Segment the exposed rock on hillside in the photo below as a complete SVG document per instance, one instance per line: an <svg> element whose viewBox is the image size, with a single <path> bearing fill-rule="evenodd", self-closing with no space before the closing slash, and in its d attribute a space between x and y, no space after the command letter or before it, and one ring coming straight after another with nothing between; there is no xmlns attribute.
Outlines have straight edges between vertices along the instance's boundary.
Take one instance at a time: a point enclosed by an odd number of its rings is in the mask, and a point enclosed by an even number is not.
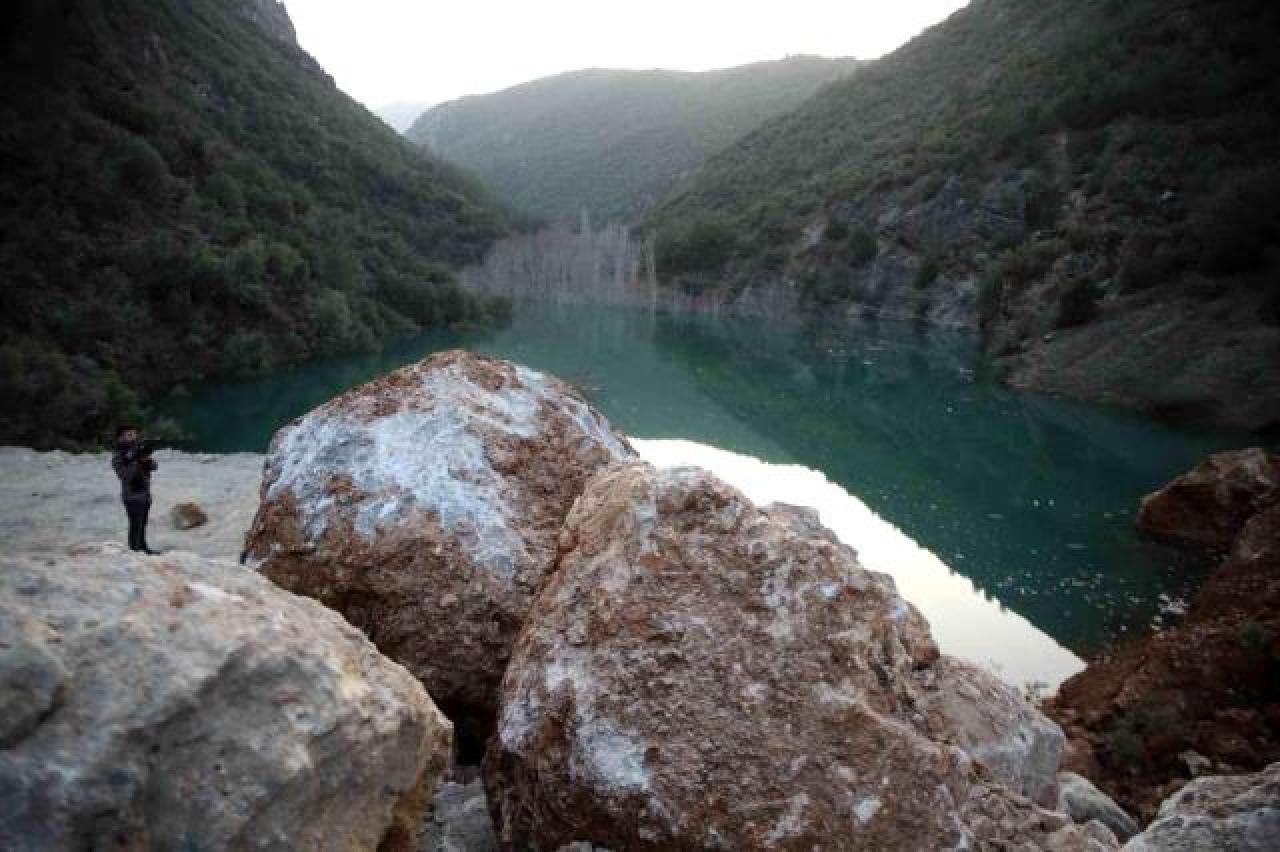
<svg viewBox="0 0 1280 852"><path fill-rule="evenodd" d="M1154 535L1224 551L1229 549L1247 521L1261 510L1280 501L1280 458L1257 447L1214 454L1195 468L1142 500L1137 520L1139 528Z"/></svg>
<svg viewBox="0 0 1280 852"><path fill-rule="evenodd" d="M1122 646L1064 683L1047 710L1067 730L1071 767L1089 776L1133 813L1149 818L1168 789L1193 775L1193 766L1224 772L1258 769L1280 759L1280 491L1274 490L1276 459L1258 450L1218 454L1143 502L1143 523L1184 540L1228 549L1230 554L1194 598L1182 624Z"/></svg>
<svg viewBox="0 0 1280 852"><path fill-rule="evenodd" d="M235 566L187 554L141 557L109 544L3 559L0 567L0 849L19 850L91 848L242 848L341 849L410 848L415 822L448 759L451 727L409 672L388 660L338 615Z"/></svg>
<svg viewBox="0 0 1280 852"><path fill-rule="evenodd" d="M1280 764L1274 764L1253 775L1205 777L1193 780L1161 805L1157 818L1143 833L1133 838L1124 848L1128 852L1198 852L1202 850L1218 850L1222 852L1268 852L1275 849L1280 838Z"/></svg>
<svg viewBox="0 0 1280 852"><path fill-rule="evenodd" d="M496 708L496 692L517 630L554 557L561 522L589 476L610 462L635 456L627 443L565 383L498 359L455 351L436 355L347 392L282 429L273 439L265 468L260 509L247 538L247 555L263 573L287 588L314 597L342 613L390 656L408 666L467 736L485 737Z"/></svg>
<svg viewBox="0 0 1280 852"><path fill-rule="evenodd" d="M1064 815L1044 811L997 781L1006 776L1017 786L1046 766L1052 786L1060 737L1038 735L1054 728L996 681L940 656L922 616L898 595L890 578L863 570L854 553L817 522L815 513L777 505L761 509L703 470L662 470L638 463L615 466L593 479L566 519L558 570L535 601L504 680L502 713L484 767L500 841L516 848L553 848L579 840L614 848L809 848L838 839L843 848L927 848L1006 843L1065 849L1114 848L1114 838L1102 825L1072 826Z"/></svg>
<svg viewBox="0 0 1280 852"><path fill-rule="evenodd" d="M238 14L256 25L271 39L292 46L296 46L296 33L284 4L278 0L238 0L233 7Z"/></svg>

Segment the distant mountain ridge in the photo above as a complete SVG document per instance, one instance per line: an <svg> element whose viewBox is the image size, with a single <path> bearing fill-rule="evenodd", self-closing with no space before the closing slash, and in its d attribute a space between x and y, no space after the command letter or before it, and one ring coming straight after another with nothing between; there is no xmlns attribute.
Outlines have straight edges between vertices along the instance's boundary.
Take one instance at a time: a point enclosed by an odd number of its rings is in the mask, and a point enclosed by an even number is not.
<svg viewBox="0 0 1280 852"><path fill-rule="evenodd" d="M183 384L218 377L251 376L317 355L376 348L382 340L434 324L485 318L488 308L455 287L450 269L477 260L506 228L506 214L472 178L406 142L338 89L316 61L297 46L285 7L274 0L62 0L14 0L0 42L0 262L0 443L79 447L109 438L113 424L144 415L143 406Z"/></svg>
<svg viewBox="0 0 1280 852"><path fill-rule="evenodd" d="M1266 0L975 0L950 18L715 155L644 222L657 239L660 279L725 309L763 289L788 294L797 304L827 316L853 311L980 330L997 366L1011 384L1129 405L1157 415L1245 427L1280 435L1280 111L1280 60L1270 35L1280 31L1280 7Z"/></svg>
<svg viewBox="0 0 1280 852"><path fill-rule="evenodd" d="M407 137L471 171L517 209L553 221L576 221L584 208L596 221L632 221L667 194L710 155L769 120L798 105L824 85L856 71L858 60L798 56L708 72L640 71L593 69L569 72L519 85L493 94L467 97L439 105L424 113L406 133Z"/></svg>

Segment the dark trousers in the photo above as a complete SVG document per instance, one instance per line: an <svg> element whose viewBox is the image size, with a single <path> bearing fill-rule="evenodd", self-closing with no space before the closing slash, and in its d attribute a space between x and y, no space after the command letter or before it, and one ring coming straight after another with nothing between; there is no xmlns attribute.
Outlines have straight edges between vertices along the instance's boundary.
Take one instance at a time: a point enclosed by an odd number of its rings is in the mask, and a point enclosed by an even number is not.
<svg viewBox="0 0 1280 852"><path fill-rule="evenodd" d="M151 501L126 500L124 503L129 525L128 538L128 547L134 551L144 551L149 549L146 542L146 528Z"/></svg>

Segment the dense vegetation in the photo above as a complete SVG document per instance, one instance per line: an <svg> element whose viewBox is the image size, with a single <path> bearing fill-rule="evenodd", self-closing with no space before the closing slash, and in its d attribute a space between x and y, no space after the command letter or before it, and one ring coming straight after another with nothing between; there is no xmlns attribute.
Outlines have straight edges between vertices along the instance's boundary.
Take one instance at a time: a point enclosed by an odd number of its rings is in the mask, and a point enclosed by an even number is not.
<svg viewBox="0 0 1280 852"><path fill-rule="evenodd" d="M470 178L416 150L344 94L296 44L280 6L255 0L118 0L111 2L26 0L9 6L0 66L0 266L5 280L0 295L0 442L40 446L90 444L103 438L118 419L138 417L160 394L204 378L254 375L317 354L374 348L385 338L435 323L487 319L491 308L465 296L453 284L449 267L476 259L504 228L502 217Z"/></svg>
<svg viewBox="0 0 1280 852"><path fill-rule="evenodd" d="M550 220L575 223L584 208L597 221L631 221L653 205L707 157L768 120L798 105L824 84L852 72L857 61L794 57L712 72L583 70L534 81L491 95L469 97L435 107L421 116L406 135L443 157L470 169L519 209Z"/></svg>
<svg viewBox="0 0 1280 852"><path fill-rule="evenodd" d="M978 0L888 57L867 66L709 160L693 182L649 216L646 226L657 234L661 277L692 287L740 287L751 281L790 281L821 305L855 301L863 296L848 284L876 255L906 257L919 268L920 309L961 281L979 283L980 319L997 354L1016 360L1031 350L1058 351L1039 339L1051 330L1083 335L1101 323L1144 314L1124 335L1163 323L1177 329L1158 343L1194 342L1179 356L1220 361L1187 395L1227 393L1205 383L1230 383L1242 397L1278 396L1280 377L1280 165L1280 57L1271 41L1280 28L1280 8L1264 0ZM994 191L1003 181L1017 190L1012 233L965 233L953 240L911 239L930 232L898 225L912 216L939 218L930 201L953 191L975 209L1008 210ZM1160 314L1160 301L1183 304L1177 315ZM1251 422L1280 415L1255 407ZM1144 367L1159 366L1159 352L1149 352ZM1189 376L1196 364L1178 364Z"/></svg>

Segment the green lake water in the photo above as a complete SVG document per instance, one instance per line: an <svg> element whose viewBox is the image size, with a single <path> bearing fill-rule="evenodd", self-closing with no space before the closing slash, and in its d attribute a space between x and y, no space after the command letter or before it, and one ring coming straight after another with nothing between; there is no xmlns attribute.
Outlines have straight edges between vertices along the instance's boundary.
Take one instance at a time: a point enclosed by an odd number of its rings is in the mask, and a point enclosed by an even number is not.
<svg viewBox="0 0 1280 852"><path fill-rule="evenodd" d="M383 353L319 362L251 383L202 386L169 410L195 437L195 450L264 451L275 429L347 388L439 349L462 347L503 356L572 381L623 431L640 439L684 439L768 462L817 470L970 581L978 594L1021 616L1073 652L1087 655L1112 638L1171 618L1199 578L1196 567L1176 552L1138 539L1131 524L1138 498L1190 467L1210 451L1247 444L1246 436L1178 430L1128 413L1003 388L984 372L974 340L899 323L804 325L597 307L522 306L510 328L491 332L437 331L388 347ZM826 500L815 488L812 503Z"/></svg>

